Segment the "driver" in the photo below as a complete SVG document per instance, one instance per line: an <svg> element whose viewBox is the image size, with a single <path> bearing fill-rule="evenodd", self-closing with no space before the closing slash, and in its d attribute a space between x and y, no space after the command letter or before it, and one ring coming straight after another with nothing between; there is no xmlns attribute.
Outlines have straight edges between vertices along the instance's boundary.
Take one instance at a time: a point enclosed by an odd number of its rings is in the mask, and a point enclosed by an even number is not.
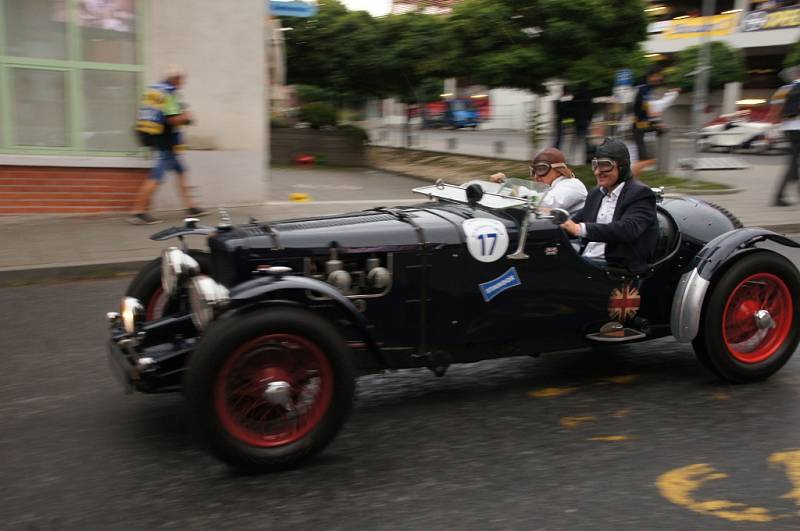
<svg viewBox="0 0 800 531"><path fill-rule="evenodd" d="M630 156L627 147L621 140L606 138L596 151L592 166L598 185L588 195L585 206L581 212L560 226L572 236L581 238L583 242L581 253L584 258L598 266L609 265L639 272L646 270L654 255L658 236L656 197L651 188L634 179L631 170Z"/></svg>
<svg viewBox="0 0 800 531"><path fill-rule="evenodd" d="M567 165L563 153L555 148L546 148L535 156L530 166L530 178L534 181L548 186L537 207L546 209L561 208L568 211L573 215L579 212L583 207L587 194L587 190L583 183L578 179ZM502 173L497 173L490 176L490 182L504 182L507 176Z"/></svg>

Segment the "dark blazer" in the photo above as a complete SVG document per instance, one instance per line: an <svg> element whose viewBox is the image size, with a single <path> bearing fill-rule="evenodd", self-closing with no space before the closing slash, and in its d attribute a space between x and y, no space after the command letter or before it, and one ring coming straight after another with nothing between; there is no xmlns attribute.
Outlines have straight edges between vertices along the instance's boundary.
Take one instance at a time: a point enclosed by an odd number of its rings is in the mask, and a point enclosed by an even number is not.
<svg viewBox="0 0 800 531"><path fill-rule="evenodd" d="M583 209L572 218L576 223L585 222L587 236L583 242L584 246L590 241L606 242L605 257L609 265L623 268L636 272L644 271L652 261L658 238L658 226L655 194L649 187L634 179L629 179L620 194L611 223L605 224L595 223L604 193L598 186L589 192Z"/></svg>

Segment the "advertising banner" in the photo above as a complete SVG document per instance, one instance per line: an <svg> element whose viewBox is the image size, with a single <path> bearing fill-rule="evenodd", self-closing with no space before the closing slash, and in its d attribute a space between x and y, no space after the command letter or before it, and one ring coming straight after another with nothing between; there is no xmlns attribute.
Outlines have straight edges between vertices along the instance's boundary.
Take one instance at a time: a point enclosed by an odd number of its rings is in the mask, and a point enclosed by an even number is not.
<svg viewBox="0 0 800 531"><path fill-rule="evenodd" d="M768 11L764 10L754 11L746 15L743 19L741 25L742 32L748 32L775 29L791 28L800 26L800 7L790 7L788 8Z"/></svg>
<svg viewBox="0 0 800 531"><path fill-rule="evenodd" d="M663 33L664 37L671 39L688 38L696 38L704 35L708 35L713 37L729 35L736 29L739 19L739 13L732 14L724 14L707 17L698 17L675 20L671 20L671 24Z"/></svg>

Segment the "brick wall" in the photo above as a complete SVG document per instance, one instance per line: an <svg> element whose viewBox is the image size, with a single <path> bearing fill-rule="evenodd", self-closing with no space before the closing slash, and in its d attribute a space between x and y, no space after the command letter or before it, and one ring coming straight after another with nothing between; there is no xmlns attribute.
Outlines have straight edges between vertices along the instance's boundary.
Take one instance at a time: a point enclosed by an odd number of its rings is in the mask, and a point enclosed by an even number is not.
<svg viewBox="0 0 800 531"><path fill-rule="evenodd" d="M16 166L6 165L0 167L0 215L55 213L67 213L124 212L130 209L139 186L148 174L149 169L133 168L94 168L39 166Z"/></svg>

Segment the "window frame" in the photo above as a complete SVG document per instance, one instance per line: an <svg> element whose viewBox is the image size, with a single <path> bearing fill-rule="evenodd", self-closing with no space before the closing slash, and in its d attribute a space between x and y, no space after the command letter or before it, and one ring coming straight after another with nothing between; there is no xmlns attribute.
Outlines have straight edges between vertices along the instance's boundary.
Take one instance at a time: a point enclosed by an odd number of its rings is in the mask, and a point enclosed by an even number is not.
<svg viewBox="0 0 800 531"><path fill-rule="evenodd" d="M82 74L84 70L131 72L137 75L137 93L144 89L146 26L146 1L135 0L136 29L135 40L137 64L107 63L82 60L82 28L78 23L78 0L65 0L65 9L69 16L67 27L67 59L41 59L6 55L5 5L7 0L0 0L0 154L90 155L95 156L130 156L141 152L143 148L135 147L127 151L87 150L83 137L86 106ZM21 68L66 71L66 87L67 147L49 147L20 145L16 144L11 73L12 68ZM136 116L131 116L132 128Z"/></svg>

